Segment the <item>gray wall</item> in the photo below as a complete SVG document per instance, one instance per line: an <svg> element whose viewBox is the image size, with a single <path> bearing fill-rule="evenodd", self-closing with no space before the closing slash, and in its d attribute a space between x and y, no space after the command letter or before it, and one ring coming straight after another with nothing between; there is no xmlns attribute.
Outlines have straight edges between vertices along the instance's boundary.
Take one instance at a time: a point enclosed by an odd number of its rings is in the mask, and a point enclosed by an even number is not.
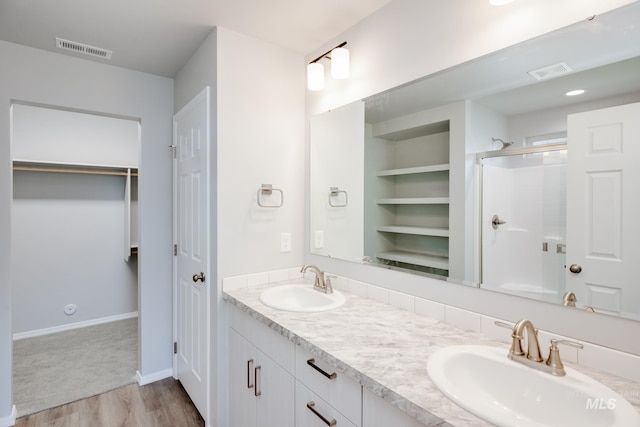
<svg viewBox="0 0 640 427"><path fill-rule="evenodd" d="M0 115L0 235L4 237L0 241L0 419L11 417L11 317L10 248L12 181L10 142L10 105L12 100L22 101L123 116L140 119L142 127L139 187L141 226L139 265L139 293L140 333L141 339L139 369L144 377L172 368L172 296L171 273L172 269L171 200L171 157L167 146L171 144L173 103L173 81L169 79L39 50L4 42L0 42Z"/></svg>

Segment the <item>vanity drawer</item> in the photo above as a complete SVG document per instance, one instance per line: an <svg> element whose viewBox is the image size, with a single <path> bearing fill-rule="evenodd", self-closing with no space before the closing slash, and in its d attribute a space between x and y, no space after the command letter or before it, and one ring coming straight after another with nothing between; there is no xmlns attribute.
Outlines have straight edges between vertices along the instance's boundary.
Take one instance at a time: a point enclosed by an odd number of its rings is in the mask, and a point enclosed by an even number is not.
<svg viewBox="0 0 640 427"><path fill-rule="evenodd" d="M358 427L337 410L300 382L296 380L295 389L296 394L295 399L296 404L295 413L295 423L296 427L325 427L329 426L342 427Z"/></svg>
<svg viewBox="0 0 640 427"><path fill-rule="evenodd" d="M362 386L334 368L330 365L316 358L300 347L296 347L295 375L297 379L312 391L346 417L357 426L361 425Z"/></svg>

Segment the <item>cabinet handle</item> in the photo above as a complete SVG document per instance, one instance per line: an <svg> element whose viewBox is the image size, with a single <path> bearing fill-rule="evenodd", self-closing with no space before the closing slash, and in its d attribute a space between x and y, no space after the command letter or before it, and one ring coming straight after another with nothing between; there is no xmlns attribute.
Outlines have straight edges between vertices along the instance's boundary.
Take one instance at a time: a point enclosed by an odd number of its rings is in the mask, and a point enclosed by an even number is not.
<svg viewBox="0 0 640 427"><path fill-rule="evenodd" d="M254 387L254 384L251 384L250 375L251 370L251 366L252 366L254 361L253 359L249 359L247 362L247 388L249 388L250 389Z"/></svg>
<svg viewBox="0 0 640 427"><path fill-rule="evenodd" d="M258 385L259 385L258 381L259 375L258 375L261 370L261 366L259 365L254 368L254 379L255 383L254 396L258 397L261 396L261 392L259 389Z"/></svg>
<svg viewBox="0 0 640 427"><path fill-rule="evenodd" d="M330 379L335 379L338 375L334 372L330 374L325 371L315 364L315 358L311 358L307 360L307 364L319 372L327 378Z"/></svg>
<svg viewBox="0 0 640 427"><path fill-rule="evenodd" d="M315 402L311 401L306 404L307 408L311 411L325 423L326 425L330 426L334 426L338 423L335 419L329 420L319 413L315 408Z"/></svg>

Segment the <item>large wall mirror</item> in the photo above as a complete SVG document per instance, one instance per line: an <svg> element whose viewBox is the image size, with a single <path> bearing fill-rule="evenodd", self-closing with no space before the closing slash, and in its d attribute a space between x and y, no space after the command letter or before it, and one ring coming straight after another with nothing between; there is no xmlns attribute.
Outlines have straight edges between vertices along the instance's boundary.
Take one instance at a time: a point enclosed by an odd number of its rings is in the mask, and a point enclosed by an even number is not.
<svg viewBox="0 0 640 427"><path fill-rule="evenodd" d="M596 17L311 118L310 127L310 252L381 268L389 268L554 303L640 320L640 287L634 285L631 263L639 259L640 177L635 170L640 161L640 75L640 6L637 2ZM585 90L582 94L570 96L573 90Z"/></svg>

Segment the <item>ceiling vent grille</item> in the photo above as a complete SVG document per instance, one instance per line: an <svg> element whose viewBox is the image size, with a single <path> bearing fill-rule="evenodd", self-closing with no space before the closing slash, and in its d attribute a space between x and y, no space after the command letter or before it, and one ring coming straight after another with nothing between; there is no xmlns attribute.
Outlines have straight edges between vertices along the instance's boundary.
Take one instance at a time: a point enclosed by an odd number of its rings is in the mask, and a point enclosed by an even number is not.
<svg viewBox="0 0 640 427"><path fill-rule="evenodd" d="M573 71L568 64L563 62L545 67L535 70L527 72L537 80L545 80L551 78L568 73Z"/></svg>
<svg viewBox="0 0 640 427"><path fill-rule="evenodd" d="M56 38L56 45L58 48L78 53L92 56L110 60L112 55L112 51L88 45L67 40L59 38Z"/></svg>

